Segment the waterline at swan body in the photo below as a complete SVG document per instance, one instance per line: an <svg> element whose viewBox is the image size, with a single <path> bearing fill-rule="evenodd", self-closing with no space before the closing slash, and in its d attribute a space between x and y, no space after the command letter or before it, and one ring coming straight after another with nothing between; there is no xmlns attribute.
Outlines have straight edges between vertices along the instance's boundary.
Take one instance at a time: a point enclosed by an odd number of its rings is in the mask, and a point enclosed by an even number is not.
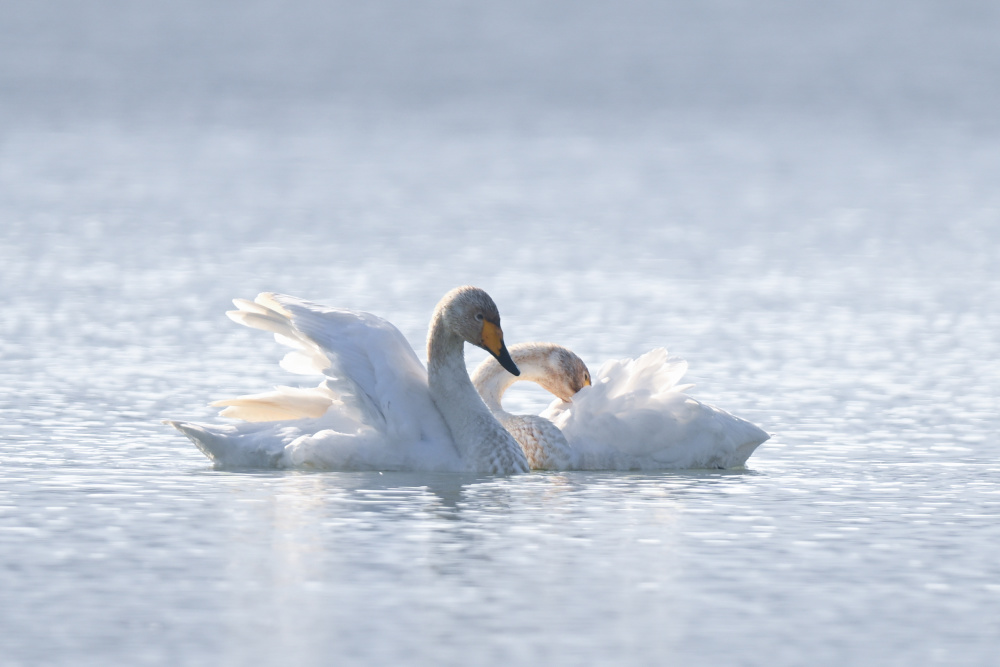
<svg viewBox="0 0 1000 667"><path fill-rule="evenodd" d="M204 424L169 421L220 467L312 468L338 470L412 470L478 472L504 475L529 470L521 448L492 415L475 390L464 366L464 342L485 348L509 374L518 372L505 346L497 308L487 293L475 287L459 287L445 295L434 310L428 333L428 366L426 371L401 332L389 322L372 314L325 306L289 296L265 293L251 301L235 299L237 310L226 313L236 322L273 333L278 341L294 349L280 363L291 372L326 376L318 386L304 389L286 387L214 403L225 408L221 415L246 420L235 424Z"/></svg>
<svg viewBox="0 0 1000 667"><path fill-rule="evenodd" d="M664 348L657 348L637 358L606 362L592 379L582 359L566 348L550 343L529 343L512 346L509 350L522 375L504 377L498 364L488 358L473 372L473 381L488 406L523 447L530 464L535 469L629 470L713 468L733 468L743 466L756 448L770 436L750 422L694 399L684 393L691 385L678 385L687 368L686 361L670 358ZM500 402L505 391L518 380L535 381L558 397L541 415L512 415L504 411Z"/></svg>

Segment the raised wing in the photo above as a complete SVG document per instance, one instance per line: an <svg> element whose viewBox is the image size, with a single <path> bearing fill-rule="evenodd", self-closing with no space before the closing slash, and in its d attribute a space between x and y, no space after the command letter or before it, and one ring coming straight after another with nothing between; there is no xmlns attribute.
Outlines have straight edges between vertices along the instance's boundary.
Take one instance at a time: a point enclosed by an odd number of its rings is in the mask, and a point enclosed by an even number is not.
<svg viewBox="0 0 1000 667"><path fill-rule="evenodd" d="M447 428L429 395L426 371L402 333L387 320L368 313L324 306L294 297L263 292L253 302L241 299L233 300L238 310L226 312L229 317L240 324L274 333L277 341L294 349L282 361L282 367L292 372L325 375L327 388L346 403L352 396L370 417L369 423L386 429L391 435L419 438L426 436L433 437L449 437Z"/></svg>

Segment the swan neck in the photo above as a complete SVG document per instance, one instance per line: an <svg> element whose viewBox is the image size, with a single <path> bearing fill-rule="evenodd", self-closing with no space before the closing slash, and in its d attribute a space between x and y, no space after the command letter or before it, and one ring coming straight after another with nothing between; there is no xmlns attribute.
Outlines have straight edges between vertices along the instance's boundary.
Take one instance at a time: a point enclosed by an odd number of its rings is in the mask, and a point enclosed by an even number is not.
<svg viewBox="0 0 1000 667"><path fill-rule="evenodd" d="M443 320L442 314L438 311L432 320L428 335L427 352L429 376L440 375L445 368L461 367L463 376L468 380L468 376L464 361L464 340L449 330Z"/></svg>
<svg viewBox="0 0 1000 667"><path fill-rule="evenodd" d="M464 357L464 340L446 326L440 313L436 313L432 321L428 338L428 380L432 398L445 418L459 447L463 448L464 442L470 434L466 433L469 424L468 415L478 413L490 414L469 378Z"/></svg>
<svg viewBox="0 0 1000 667"><path fill-rule="evenodd" d="M500 415L509 415L502 407L502 397L509 388L521 378L514 376L493 360L489 359L476 369L472 379L474 385L485 404L494 413Z"/></svg>
<svg viewBox="0 0 1000 667"><path fill-rule="evenodd" d="M527 460L519 445L503 427L480 397L469 376L464 359L464 339L447 326L442 310L440 306L431 321L428 337L428 380L431 397L448 426L458 452L475 471L507 474L513 472L526 472L528 468Z"/></svg>

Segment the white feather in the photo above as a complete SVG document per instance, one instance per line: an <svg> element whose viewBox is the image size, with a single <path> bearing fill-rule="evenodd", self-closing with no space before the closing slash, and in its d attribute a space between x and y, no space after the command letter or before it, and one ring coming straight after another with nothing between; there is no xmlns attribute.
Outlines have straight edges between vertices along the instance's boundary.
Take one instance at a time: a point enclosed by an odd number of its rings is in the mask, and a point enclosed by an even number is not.
<svg viewBox="0 0 1000 667"><path fill-rule="evenodd" d="M483 298L496 310L487 294L474 288L458 288L444 297L432 322L431 338L437 340L444 369L460 368L462 372L436 370L437 390L429 388L428 374L404 336L388 321L367 313L329 307L288 296L263 293L254 302L234 299L237 309L226 314L239 324L273 333L277 341L293 349L282 359L282 366L291 372L326 376L316 388L278 387L271 391L216 402L224 416L242 419L247 423L214 425L167 421L187 436L219 467L310 467L347 470L445 470L502 473L527 471L527 464L517 445L484 407L464 371L462 338L443 328L445 319L476 323L474 313L458 303ZM462 434L483 446L476 452L458 446L452 435L454 428L438 408L439 399L461 417ZM450 318L438 318L438 312L462 311Z"/></svg>
<svg viewBox="0 0 1000 667"><path fill-rule="evenodd" d="M729 468L743 466L756 447L769 438L766 433L749 422L689 397L685 392L693 385L680 383L687 369L687 362L669 356L664 348L657 348L635 359L607 361L593 379L593 386L584 386L586 365L567 348L549 343L528 343L510 347L510 354L522 373L519 378L509 377L495 360L487 359L476 370L472 378L488 406L521 444L533 468L558 469L614 470L684 468ZM570 403L557 398L541 415L512 415L503 410L500 400L505 390L517 381L535 381L560 396L572 395Z"/></svg>
<svg viewBox="0 0 1000 667"><path fill-rule="evenodd" d="M757 447L769 438L768 434L753 424L720 409L700 402L684 393L693 385L679 383L687 369L687 362L669 357L665 349L657 348L637 358L606 362L594 378L592 386L585 387L573 396L571 404L556 400L540 414L558 426L574 449L574 467L583 469L729 468L742 466Z"/></svg>

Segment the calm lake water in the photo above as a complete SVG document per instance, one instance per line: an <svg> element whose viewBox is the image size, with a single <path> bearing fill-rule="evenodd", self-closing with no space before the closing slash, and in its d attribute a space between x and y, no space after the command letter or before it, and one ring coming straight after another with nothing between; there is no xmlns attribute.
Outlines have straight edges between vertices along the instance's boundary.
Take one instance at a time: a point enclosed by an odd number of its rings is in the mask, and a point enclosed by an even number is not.
<svg viewBox="0 0 1000 667"><path fill-rule="evenodd" d="M634 1L613 12L598 5L513 3L502 10L426 1L409 7L214 2L123 8L111 2L30 4L0 9L0 283L5 290L0 329L0 665L228 665L257 664L988 665L1000 649L1000 272L1000 127L995 118L998 10L990 3L835 3L819 12L717 1L693 8ZM691 395L757 423L773 435L740 471L533 474L516 476L218 471L162 418L215 420L208 401L303 380L276 367L283 350L266 335L233 325L223 314L232 299L272 290L377 313L396 323L422 356L427 320L441 294L465 282L488 289L499 305L508 342L552 340L574 348L592 367L662 345L690 362ZM546 394L518 387L505 404L516 411L541 410Z"/></svg>

